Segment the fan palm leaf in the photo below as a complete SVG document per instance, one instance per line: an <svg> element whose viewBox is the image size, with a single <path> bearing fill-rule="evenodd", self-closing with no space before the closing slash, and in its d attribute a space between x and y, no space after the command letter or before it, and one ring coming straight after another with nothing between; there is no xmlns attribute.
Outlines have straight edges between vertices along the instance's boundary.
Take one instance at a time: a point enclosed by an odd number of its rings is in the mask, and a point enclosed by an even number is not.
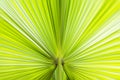
<svg viewBox="0 0 120 80"><path fill-rule="evenodd" d="M120 71L120 0L0 0L0 80L120 80Z"/></svg>

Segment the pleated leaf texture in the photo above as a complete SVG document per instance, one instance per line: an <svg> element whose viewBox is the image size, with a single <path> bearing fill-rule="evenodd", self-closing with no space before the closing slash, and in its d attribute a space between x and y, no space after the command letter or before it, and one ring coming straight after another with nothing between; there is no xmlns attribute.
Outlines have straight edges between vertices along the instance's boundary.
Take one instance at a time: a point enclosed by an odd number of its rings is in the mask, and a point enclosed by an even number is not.
<svg viewBox="0 0 120 80"><path fill-rule="evenodd" d="M0 0L0 80L120 80L120 0Z"/></svg>

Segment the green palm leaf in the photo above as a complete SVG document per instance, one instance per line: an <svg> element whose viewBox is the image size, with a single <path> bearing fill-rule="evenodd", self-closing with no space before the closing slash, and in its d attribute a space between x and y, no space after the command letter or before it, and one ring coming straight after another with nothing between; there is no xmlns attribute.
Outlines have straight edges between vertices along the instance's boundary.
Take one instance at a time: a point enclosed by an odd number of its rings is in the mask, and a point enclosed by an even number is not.
<svg viewBox="0 0 120 80"><path fill-rule="evenodd" d="M0 0L0 80L119 80L120 70L120 0Z"/></svg>

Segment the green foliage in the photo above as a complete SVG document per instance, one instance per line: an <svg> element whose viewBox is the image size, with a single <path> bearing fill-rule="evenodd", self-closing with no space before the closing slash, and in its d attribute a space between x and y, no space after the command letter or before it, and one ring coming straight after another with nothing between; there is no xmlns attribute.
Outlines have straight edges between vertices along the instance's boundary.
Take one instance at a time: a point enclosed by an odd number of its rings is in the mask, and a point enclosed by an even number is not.
<svg viewBox="0 0 120 80"><path fill-rule="evenodd" d="M0 80L120 80L120 22L120 0L0 0Z"/></svg>

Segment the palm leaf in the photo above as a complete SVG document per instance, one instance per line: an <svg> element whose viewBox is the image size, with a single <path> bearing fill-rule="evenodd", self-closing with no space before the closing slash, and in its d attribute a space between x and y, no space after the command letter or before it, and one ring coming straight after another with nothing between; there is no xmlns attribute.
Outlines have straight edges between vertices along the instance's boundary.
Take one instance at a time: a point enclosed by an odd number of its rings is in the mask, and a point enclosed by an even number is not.
<svg viewBox="0 0 120 80"><path fill-rule="evenodd" d="M120 1L118 0L61 0L0 0L0 80L119 80L120 70Z"/></svg>

